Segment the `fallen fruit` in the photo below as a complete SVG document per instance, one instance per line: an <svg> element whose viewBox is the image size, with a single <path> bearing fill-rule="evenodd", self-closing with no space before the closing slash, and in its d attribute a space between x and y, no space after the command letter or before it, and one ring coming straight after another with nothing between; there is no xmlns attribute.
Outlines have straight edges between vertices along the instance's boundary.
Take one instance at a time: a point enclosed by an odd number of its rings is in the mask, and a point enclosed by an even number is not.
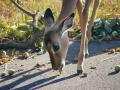
<svg viewBox="0 0 120 90"><path fill-rule="evenodd" d="M8 72L8 73L11 77L15 72L15 70L13 69L9 69Z"/></svg>
<svg viewBox="0 0 120 90"><path fill-rule="evenodd" d="M115 49L111 49L108 54L112 54L116 52Z"/></svg>
<svg viewBox="0 0 120 90"><path fill-rule="evenodd" d="M116 48L115 50L116 52L120 52L120 48Z"/></svg>
<svg viewBox="0 0 120 90"><path fill-rule="evenodd" d="M80 78L84 78L87 77L88 74L87 73L83 73L80 77Z"/></svg>
<svg viewBox="0 0 120 90"><path fill-rule="evenodd" d="M6 57L7 55L6 51L2 51L2 58Z"/></svg>
<svg viewBox="0 0 120 90"><path fill-rule="evenodd" d="M118 66L115 66L115 72L120 72L120 65L116 65Z"/></svg>
<svg viewBox="0 0 120 90"><path fill-rule="evenodd" d="M45 67L47 65L45 64L40 64L38 63L34 66L37 68Z"/></svg>
<svg viewBox="0 0 120 90"><path fill-rule="evenodd" d="M23 56L24 56L25 60L26 59L30 56L28 52L25 52Z"/></svg>
<svg viewBox="0 0 120 90"><path fill-rule="evenodd" d="M22 68L24 65L21 65Z"/></svg>
<svg viewBox="0 0 120 90"><path fill-rule="evenodd" d="M6 73L2 73L0 76L3 77L7 74Z"/></svg>
<svg viewBox="0 0 120 90"><path fill-rule="evenodd" d="M91 65L90 69L96 69L96 67L92 66Z"/></svg>
<svg viewBox="0 0 120 90"><path fill-rule="evenodd" d="M6 51L2 51L1 61L3 64L7 63L11 60L9 56L7 55Z"/></svg>
<svg viewBox="0 0 120 90"><path fill-rule="evenodd" d="M5 64L1 61L0 64L1 65Z"/></svg>
<svg viewBox="0 0 120 90"><path fill-rule="evenodd" d="M8 63L10 60L10 58L2 58L2 62L4 63Z"/></svg>
<svg viewBox="0 0 120 90"><path fill-rule="evenodd" d="M115 38L119 35L117 31L113 31L112 34L113 38Z"/></svg>
<svg viewBox="0 0 120 90"><path fill-rule="evenodd" d="M101 51L105 52L109 52L109 49L104 49Z"/></svg>

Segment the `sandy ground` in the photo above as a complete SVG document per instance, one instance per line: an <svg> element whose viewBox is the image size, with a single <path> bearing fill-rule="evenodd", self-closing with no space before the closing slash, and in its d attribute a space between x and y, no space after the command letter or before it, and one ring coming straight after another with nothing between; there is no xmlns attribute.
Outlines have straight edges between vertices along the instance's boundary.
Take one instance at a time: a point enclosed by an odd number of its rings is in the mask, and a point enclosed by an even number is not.
<svg viewBox="0 0 120 90"><path fill-rule="evenodd" d="M115 73L114 71L114 67L119 64L120 64L120 54L113 54L103 53L102 50L106 48L110 48L119 47L120 45L120 41L113 41L111 42L98 42L90 43L89 47L90 53L90 57L87 58L84 62L84 73L87 73L87 77L77 76L76 73L76 64L74 63L74 59L75 55L79 52L79 42L70 42L70 46L67 57L68 62L66 66L62 75L60 76L56 76L56 72L52 72L54 71L51 69L50 61L49 60L48 53L41 55L34 54L34 58L29 58L26 60L21 60L17 59L10 64L9 64L8 68L11 69L11 68L16 70L17 72L12 76L5 76L4 78L0 78L0 90L120 90L120 73ZM38 62L41 64L46 64L46 66L44 67L38 68L34 68L34 67ZM3 71L3 66L4 65L0 66L0 75ZM96 69L91 69L91 67L96 67Z"/></svg>

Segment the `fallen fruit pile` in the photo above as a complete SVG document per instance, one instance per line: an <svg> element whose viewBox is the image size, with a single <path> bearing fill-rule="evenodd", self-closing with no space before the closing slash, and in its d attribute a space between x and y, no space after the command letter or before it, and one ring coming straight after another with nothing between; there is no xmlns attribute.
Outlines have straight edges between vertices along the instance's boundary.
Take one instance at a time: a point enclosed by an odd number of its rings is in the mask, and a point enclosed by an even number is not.
<svg viewBox="0 0 120 90"><path fill-rule="evenodd" d="M94 26L92 32L92 39L98 40L96 39L102 40L106 40L119 39L120 37L120 19L113 19L107 20L101 19L97 19L94 24Z"/></svg>
<svg viewBox="0 0 120 90"><path fill-rule="evenodd" d="M114 40L118 39L116 40L120 39L120 18L116 18L118 19L111 19L107 20L103 19L96 19L94 23L94 27L93 25L90 41L95 41L110 40ZM73 32L75 33L69 33L69 37L77 37L74 39L80 39L81 37L81 35L80 30L77 29Z"/></svg>

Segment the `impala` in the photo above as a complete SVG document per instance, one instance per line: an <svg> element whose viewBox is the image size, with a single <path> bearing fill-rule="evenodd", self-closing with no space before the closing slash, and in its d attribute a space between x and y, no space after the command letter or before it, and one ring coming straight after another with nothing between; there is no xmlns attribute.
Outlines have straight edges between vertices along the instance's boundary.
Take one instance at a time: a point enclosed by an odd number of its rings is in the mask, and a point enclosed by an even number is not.
<svg viewBox="0 0 120 90"><path fill-rule="evenodd" d="M62 0L62 6L61 11L56 21L54 21L54 17L52 12L50 8L48 8L45 12L44 17L37 9L36 13L32 13L29 11L28 11L21 6L15 1L17 0L11 0L13 3L14 4L22 11L33 18L33 32L35 32L35 34L34 38L30 41L35 42L37 38L38 39L40 35L39 33L40 31L38 25L38 21L42 20L44 22L45 26L44 40L44 44L47 50L48 51L52 66L53 69L58 70L61 72L63 68L65 65L65 60L69 45L68 30L70 28L71 28L74 16L74 12L76 8L77 8L79 16L79 20L82 34L81 39L80 51L78 55L77 72L78 74L82 74L83 70L84 70L83 68L84 60L86 55L89 55L88 48L88 44L89 38L90 40L92 26L93 26L96 15L97 10L99 6L101 0L84 0L84 8L83 5L83 0ZM90 7L93 1L93 8L91 13L91 17L89 16L90 8Z"/></svg>
<svg viewBox="0 0 120 90"><path fill-rule="evenodd" d="M91 34L91 30L96 16L96 12L98 8L100 1L101 0L85 0L85 5L83 9L83 7L82 0L63 0L62 2L62 6L60 14L57 19L58 20L54 21L54 17L51 10L49 9L47 9L44 16L45 24L46 25L44 38L45 46L49 54L52 66L53 69L57 70L57 69L61 72L64 65L65 67L65 60L68 48L69 47L68 30L72 25L72 21L74 17L74 13L76 6L78 11L80 24L82 35L81 40L80 51L78 55L77 73L80 74L82 74L83 70L83 62L85 58L86 55L89 55L88 48L88 42ZM88 19L90 10L90 6L93 1L94 3L93 10L90 19Z"/></svg>

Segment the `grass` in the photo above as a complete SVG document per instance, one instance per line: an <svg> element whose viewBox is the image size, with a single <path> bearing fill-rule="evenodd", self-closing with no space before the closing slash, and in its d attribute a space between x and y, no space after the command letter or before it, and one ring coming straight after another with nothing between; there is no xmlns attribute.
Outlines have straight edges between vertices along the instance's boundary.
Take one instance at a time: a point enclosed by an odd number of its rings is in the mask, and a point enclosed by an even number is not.
<svg viewBox="0 0 120 90"><path fill-rule="evenodd" d="M26 22L24 21L31 19L23 13L10 2L10 0L0 0L0 17L3 21L5 18L5 20L9 22L7 23L13 24L17 24L22 22ZM33 12L38 9L44 14L44 12L48 7L52 9L55 17L59 17L58 16L60 12L61 5L61 1L57 0L19 0L22 5L29 10ZM120 0L102 0L102 1L99 8L97 15L97 18L111 18L120 17L120 13L119 15L120 9L119 10L120 6ZM76 13L75 23L79 22L78 21L78 16Z"/></svg>

